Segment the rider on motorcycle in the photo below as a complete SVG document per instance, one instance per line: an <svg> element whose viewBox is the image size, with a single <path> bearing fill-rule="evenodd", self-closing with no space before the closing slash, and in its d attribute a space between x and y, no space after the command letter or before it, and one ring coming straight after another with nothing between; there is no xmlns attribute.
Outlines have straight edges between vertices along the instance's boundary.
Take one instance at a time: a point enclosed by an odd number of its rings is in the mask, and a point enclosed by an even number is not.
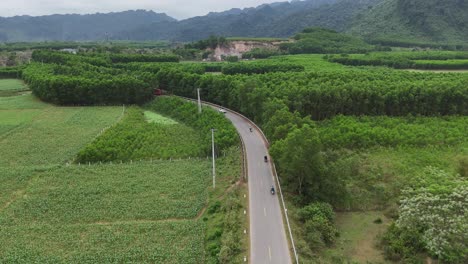
<svg viewBox="0 0 468 264"><path fill-rule="evenodd" d="M271 190L270 190L272 194L275 194L275 191L274 186L271 186Z"/></svg>

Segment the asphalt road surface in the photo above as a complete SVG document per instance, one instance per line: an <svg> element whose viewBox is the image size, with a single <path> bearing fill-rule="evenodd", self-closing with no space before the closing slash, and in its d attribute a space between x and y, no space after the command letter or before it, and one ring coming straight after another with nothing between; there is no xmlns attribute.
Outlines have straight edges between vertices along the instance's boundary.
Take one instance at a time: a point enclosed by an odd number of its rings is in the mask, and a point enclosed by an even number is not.
<svg viewBox="0 0 468 264"><path fill-rule="evenodd" d="M269 264L267 263L288 264L292 262L285 231L278 194L272 195L270 192L271 186L275 186L275 190L277 190L270 162L264 163L264 156L269 154L268 153L265 141L263 139L262 134L253 127L253 133L249 129L251 126L248 121L237 115L228 111L225 115L234 125L243 139L246 147L246 152L248 168L249 200L250 228L250 263L255 264Z"/></svg>

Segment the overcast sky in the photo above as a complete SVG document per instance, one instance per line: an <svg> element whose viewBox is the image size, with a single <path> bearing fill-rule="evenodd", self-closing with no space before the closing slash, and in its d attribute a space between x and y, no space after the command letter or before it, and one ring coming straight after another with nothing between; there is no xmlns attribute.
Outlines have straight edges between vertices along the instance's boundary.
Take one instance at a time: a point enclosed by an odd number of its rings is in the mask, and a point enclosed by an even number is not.
<svg viewBox="0 0 468 264"><path fill-rule="evenodd" d="M56 14L77 13L84 14L100 12L107 12L140 9L152 10L159 13L166 13L170 16L180 19L196 16L204 15L211 11L223 11L232 8L238 8L251 7L266 3L285 1L287 0L190 0L0 0L0 16L31 15L35 16L40 15Z"/></svg>

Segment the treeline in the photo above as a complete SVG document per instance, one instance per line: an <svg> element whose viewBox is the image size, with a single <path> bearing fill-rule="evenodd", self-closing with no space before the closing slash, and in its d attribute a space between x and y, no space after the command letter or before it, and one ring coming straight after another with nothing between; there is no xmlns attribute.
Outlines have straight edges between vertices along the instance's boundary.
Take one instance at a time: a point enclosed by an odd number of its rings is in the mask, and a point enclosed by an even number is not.
<svg viewBox="0 0 468 264"><path fill-rule="evenodd" d="M318 129L322 143L326 148L335 149L347 148L352 149L367 148L379 146L389 147L408 146L420 147L431 146L453 146L463 144L468 140L465 135L468 130L468 117L419 117L409 116L401 118L389 117L381 116L377 117L361 116L363 117L338 116L319 123Z"/></svg>
<svg viewBox="0 0 468 264"><path fill-rule="evenodd" d="M141 104L152 98L152 89L150 85L130 74L112 74L112 69L107 73L102 73L99 71L109 69L95 66L93 71L84 70L77 64L73 67L63 65L32 63L23 70L22 78L29 86L36 96L47 102L62 105L105 105L128 104Z"/></svg>
<svg viewBox="0 0 468 264"><path fill-rule="evenodd" d="M416 69L451 69L455 70L460 69L468 69L468 60L416 60L413 67Z"/></svg>
<svg viewBox="0 0 468 264"><path fill-rule="evenodd" d="M411 39L404 39L400 36L399 38L388 39L384 38L369 39L368 42L372 44L393 47L417 48L429 48L447 50L455 51L462 50L468 50L468 45L459 43L445 43L423 42L418 42Z"/></svg>
<svg viewBox="0 0 468 264"><path fill-rule="evenodd" d="M436 51L432 52L404 52L382 53L372 53L364 55L351 55L329 56L326 57L329 61L352 66L386 66L398 69L414 68L417 69L454 69L457 67L463 69L467 67L468 52L451 52Z"/></svg>
<svg viewBox="0 0 468 264"><path fill-rule="evenodd" d="M15 67L0 67L0 78L15 78L20 79L22 76L22 72L24 68L23 66L17 66Z"/></svg>
<svg viewBox="0 0 468 264"><path fill-rule="evenodd" d="M208 48L213 49L214 49L219 46L224 46L230 42L225 38L226 37L212 35L207 39L202 40L192 43L191 43L184 45L185 49L194 49L203 50Z"/></svg>
<svg viewBox="0 0 468 264"><path fill-rule="evenodd" d="M173 93L190 97L195 96L195 88L201 88L203 97L207 100L227 106L240 111L259 121L258 113L262 111L266 102L274 98L282 99L291 111L296 111L305 116L309 115L315 120L322 120L338 115L376 115L405 116L409 114L426 116L441 115L466 115L468 111L468 91L466 84L468 77L453 74L433 75L405 72L394 72L390 74L385 71L376 70L370 71L362 71L346 70L334 72L299 73L269 73L261 75L239 75L233 76L219 75L215 76L190 74L175 70L160 70L157 75L159 85Z"/></svg>
<svg viewBox="0 0 468 264"><path fill-rule="evenodd" d="M255 48L250 51L246 52L247 53L242 54L242 58L245 59L263 59L268 58L274 56L284 55L286 53L283 51L278 50L274 49L260 48Z"/></svg>
<svg viewBox="0 0 468 264"><path fill-rule="evenodd" d="M33 61L43 63L64 64L68 64L73 65L79 63L87 63L92 65L101 66L110 66L111 62L109 58L102 56L82 56L69 53L65 52L61 52L44 50L37 50L32 53L32 57Z"/></svg>
<svg viewBox="0 0 468 264"><path fill-rule="evenodd" d="M305 67L302 65L290 63L268 62L262 62L260 63L233 63L227 64L222 67L222 73L227 75L244 74L263 74L271 72L300 72L305 70Z"/></svg>
<svg viewBox="0 0 468 264"><path fill-rule="evenodd" d="M175 55L167 54L112 54L109 56L112 63L120 63L141 62L179 62L179 57Z"/></svg>

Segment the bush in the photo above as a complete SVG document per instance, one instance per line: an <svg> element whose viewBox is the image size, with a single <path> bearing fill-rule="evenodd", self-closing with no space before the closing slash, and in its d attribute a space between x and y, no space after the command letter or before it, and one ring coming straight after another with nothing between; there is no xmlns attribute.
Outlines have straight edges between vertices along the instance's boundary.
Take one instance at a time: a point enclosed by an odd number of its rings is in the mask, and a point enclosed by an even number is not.
<svg viewBox="0 0 468 264"><path fill-rule="evenodd" d="M324 203L316 202L302 208L298 213L299 219L304 225L306 232L305 238L308 244L311 249L316 249L320 247L320 245L331 246L334 244L338 235L338 231L334 225L335 214L330 204Z"/></svg>

